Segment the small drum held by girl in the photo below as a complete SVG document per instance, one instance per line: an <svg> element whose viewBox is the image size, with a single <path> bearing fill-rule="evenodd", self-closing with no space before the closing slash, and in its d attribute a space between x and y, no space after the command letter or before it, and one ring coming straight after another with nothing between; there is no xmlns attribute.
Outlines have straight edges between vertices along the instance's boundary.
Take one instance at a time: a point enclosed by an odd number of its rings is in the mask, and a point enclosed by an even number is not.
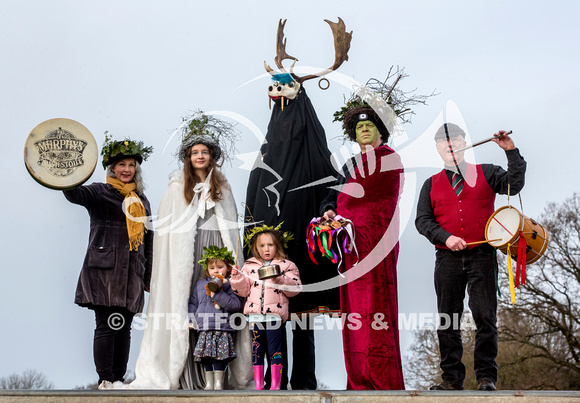
<svg viewBox="0 0 580 403"><path fill-rule="evenodd" d="M283 248L284 240L290 237L288 233L282 234L275 229L264 225L254 229L246 239L247 243L251 248L252 257L246 261L241 271L235 269L231 279L231 285L235 293L242 297L248 297L243 312L247 315L252 335L252 356L255 385L256 390L264 390L264 355L267 350L270 357L271 373L271 390L279 390L281 386L282 366L282 348L283 327L289 316L288 305L288 298L297 295L302 289L298 268L295 264L287 259ZM260 281L258 270L266 265L279 265L281 275Z"/></svg>

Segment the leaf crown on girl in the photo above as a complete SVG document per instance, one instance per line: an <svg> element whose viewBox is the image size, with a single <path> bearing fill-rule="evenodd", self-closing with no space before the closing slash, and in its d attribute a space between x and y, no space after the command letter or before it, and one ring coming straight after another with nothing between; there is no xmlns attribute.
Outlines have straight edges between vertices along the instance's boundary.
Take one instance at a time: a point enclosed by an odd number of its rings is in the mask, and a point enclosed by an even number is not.
<svg viewBox="0 0 580 403"><path fill-rule="evenodd" d="M265 224L261 226L256 226L244 234L244 247L248 247L248 251L251 251L252 246L256 239L258 235L267 231L274 234L279 239L281 244L284 249L286 249L290 241L294 240L294 235L289 231L282 232L281 229L283 222L282 222L276 226L268 226Z"/></svg>
<svg viewBox="0 0 580 403"><path fill-rule="evenodd" d="M233 254L227 247L219 248L216 246L212 245L208 247L203 247L204 252L201 256L201 260L197 262L205 269L207 269L207 264L209 260L219 259L230 265L235 265L235 260Z"/></svg>

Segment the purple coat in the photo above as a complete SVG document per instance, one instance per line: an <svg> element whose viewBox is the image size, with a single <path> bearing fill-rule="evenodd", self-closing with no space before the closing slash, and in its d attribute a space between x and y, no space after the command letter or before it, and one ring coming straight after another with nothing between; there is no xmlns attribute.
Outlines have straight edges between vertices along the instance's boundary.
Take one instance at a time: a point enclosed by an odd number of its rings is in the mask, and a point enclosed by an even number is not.
<svg viewBox="0 0 580 403"><path fill-rule="evenodd" d="M231 324L230 320L233 313L240 312L242 308L242 300L236 295L231 287L229 280L224 284L222 289L216 293L211 298L206 292L205 285L209 283L209 278L202 278L197 282L193 292L190 297L189 302L189 313L194 315L197 325L198 331L218 330L231 332L235 331ZM217 303L221 309L215 307L214 303Z"/></svg>

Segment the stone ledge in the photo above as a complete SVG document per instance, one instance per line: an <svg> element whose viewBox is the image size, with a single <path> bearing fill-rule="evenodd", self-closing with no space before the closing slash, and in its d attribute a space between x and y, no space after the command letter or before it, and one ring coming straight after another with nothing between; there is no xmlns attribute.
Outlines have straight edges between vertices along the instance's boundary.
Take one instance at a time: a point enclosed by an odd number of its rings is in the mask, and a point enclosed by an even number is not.
<svg viewBox="0 0 580 403"><path fill-rule="evenodd" d="M273 403L296 402L337 403L355 402L382 402L387 399L391 402L412 403L463 403L468 400L472 402L501 403L505 402L524 403L565 403L580 400L580 391L503 391L489 392L467 391L325 391L241 391L237 390L219 391L193 391L173 390L169 391L143 390L121 390L107 391L85 390L0 390L0 403L102 403L108 403L199 402L241 403L258 402Z"/></svg>

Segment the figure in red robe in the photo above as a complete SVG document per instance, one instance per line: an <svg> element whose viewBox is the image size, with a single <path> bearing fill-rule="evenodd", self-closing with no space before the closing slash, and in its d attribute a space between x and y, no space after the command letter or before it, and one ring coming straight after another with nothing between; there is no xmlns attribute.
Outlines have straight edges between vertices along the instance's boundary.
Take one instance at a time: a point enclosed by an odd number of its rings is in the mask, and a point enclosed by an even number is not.
<svg viewBox="0 0 580 403"><path fill-rule="evenodd" d="M321 213L327 219L333 218L338 214L354 223L356 251L345 255L342 268L344 277L341 281L340 294L343 319L343 345L347 377L347 390L399 390L404 388L398 329L397 273L399 225L398 202L402 191L404 174L399 156L385 144L389 135L387 128L373 109L367 106L359 106L347 110L344 115L343 126L347 134L361 146L361 153L346 163L335 184L342 190L332 190L321 205Z"/></svg>

